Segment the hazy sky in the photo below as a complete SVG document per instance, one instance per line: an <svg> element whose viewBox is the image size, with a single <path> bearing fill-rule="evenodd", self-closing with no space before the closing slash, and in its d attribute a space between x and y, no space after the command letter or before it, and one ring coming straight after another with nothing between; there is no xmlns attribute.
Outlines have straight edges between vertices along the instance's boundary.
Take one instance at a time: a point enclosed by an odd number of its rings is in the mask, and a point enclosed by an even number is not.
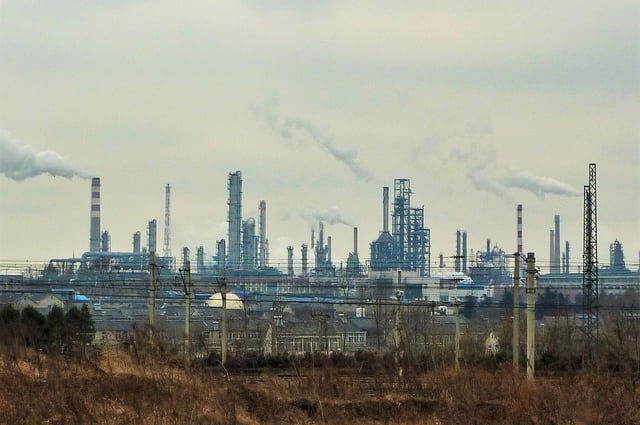
<svg viewBox="0 0 640 425"><path fill-rule="evenodd" d="M352 225L358 226L361 258L382 228L382 187L397 178L411 178L412 206L425 206L425 223L431 230L433 263L439 254L455 255L455 230L467 230L470 249L483 249L488 237L509 253L516 249L516 204L524 204L524 250L536 252L539 266L548 268L549 234L555 213L561 216L561 240L571 242L571 263L582 263L583 186L588 183L588 163L597 162L599 258L607 264L609 243L620 239L629 265L637 268L640 237L640 7L637 1L340 1L250 0L225 2L152 0L56 1L0 0L0 260L43 260L80 254L89 248L90 181L81 176L102 177L102 229L110 231L113 251L130 251L133 232L144 232L149 219L158 218L160 248L163 238L165 183L172 185L172 251L176 256L184 245L194 252L200 244L212 256L216 239L227 238L227 175L239 169L243 174L243 217L257 217L258 201L266 200L271 262L285 262L287 245L293 245L298 262L301 243L309 243L313 217L330 216L337 222L324 228L333 239L333 258L345 258L352 247Z"/></svg>

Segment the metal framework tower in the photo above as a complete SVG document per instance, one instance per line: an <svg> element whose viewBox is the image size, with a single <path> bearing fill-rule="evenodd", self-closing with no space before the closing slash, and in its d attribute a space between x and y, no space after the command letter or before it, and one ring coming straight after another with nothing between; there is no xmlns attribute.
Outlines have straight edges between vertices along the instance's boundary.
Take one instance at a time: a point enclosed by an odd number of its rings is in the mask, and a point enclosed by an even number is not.
<svg viewBox="0 0 640 425"><path fill-rule="evenodd" d="M171 257L171 246L170 239L171 239L170 232L170 186L171 185L167 184L165 190L165 219L164 234L163 257Z"/></svg>
<svg viewBox="0 0 640 425"><path fill-rule="evenodd" d="M593 357L594 346L598 336L599 327L598 280L597 230L597 208L596 185L596 163L589 163L589 184L584 186L584 213L583 264L583 277L582 281L583 291L583 306L585 341L585 357L589 359Z"/></svg>
<svg viewBox="0 0 640 425"><path fill-rule="evenodd" d="M423 273L428 266L427 259L429 252L429 230L424 227L424 207L420 208L409 208L408 233L408 248L405 261L407 268L411 270L417 270ZM429 274L428 269L425 273Z"/></svg>
<svg viewBox="0 0 640 425"><path fill-rule="evenodd" d="M411 188L409 179L394 179L394 207L392 217L392 232L396 242L396 268L403 268L405 264L405 255L409 242L409 217Z"/></svg>

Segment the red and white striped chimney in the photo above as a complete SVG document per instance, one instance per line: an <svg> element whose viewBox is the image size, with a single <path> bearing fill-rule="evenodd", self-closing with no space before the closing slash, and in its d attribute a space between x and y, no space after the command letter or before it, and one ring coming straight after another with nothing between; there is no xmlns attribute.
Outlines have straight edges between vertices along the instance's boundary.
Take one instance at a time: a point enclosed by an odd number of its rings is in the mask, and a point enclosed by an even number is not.
<svg viewBox="0 0 640 425"><path fill-rule="evenodd" d="M522 210L523 212L522 204L518 204L517 207L517 251L520 255L521 254L523 253L522 232Z"/></svg>
<svg viewBox="0 0 640 425"><path fill-rule="evenodd" d="M100 218L100 177L92 177L91 196L90 228L90 252L99 252L101 243Z"/></svg>

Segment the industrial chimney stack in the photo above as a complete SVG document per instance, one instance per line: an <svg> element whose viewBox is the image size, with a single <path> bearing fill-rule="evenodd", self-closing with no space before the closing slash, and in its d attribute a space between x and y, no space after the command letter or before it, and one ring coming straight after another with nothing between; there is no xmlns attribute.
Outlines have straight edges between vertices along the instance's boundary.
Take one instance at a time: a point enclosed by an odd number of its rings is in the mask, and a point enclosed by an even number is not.
<svg viewBox="0 0 640 425"><path fill-rule="evenodd" d="M359 228L355 227L353 229L353 253L356 258L358 255L358 229Z"/></svg>
<svg viewBox="0 0 640 425"><path fill-rule="evenodd" d="M90 228L90 252L99 252L101 247L100 211L100 177L92 177L91 196Z"/></svg>
<svg viewBox="0 0 640 425"><path fill-rule="evenodd" d="M259 244L258 248L259 266L263 268L267 267L267 256L266 223L266 202L262 199L259 204L259 215L258 222Z"/></svg>
<svg viewBox="0 0 640 425"><path fill-rule="evenodd" d="M517 207L517 253L521 254L523 253L522 230L522 215L523 209L522 204L518 204Z"/></svg>
<svg viewBox="0 0 640 425"><path fill-rule="evenodd" d="M383 186L383 232L388 233L389 229L388 230L389 224L389 187L385 186L384 188Z"/></svg>
<svg viewBox="0 0 640 425"><path fill-rule="evenodd" d="M554 219L555 223L554 244L554 252L555 256L554 261L554 268L553 272L557 273L561 273L561 253L562 253L560 245L560 215L555 215Z"/></svg>

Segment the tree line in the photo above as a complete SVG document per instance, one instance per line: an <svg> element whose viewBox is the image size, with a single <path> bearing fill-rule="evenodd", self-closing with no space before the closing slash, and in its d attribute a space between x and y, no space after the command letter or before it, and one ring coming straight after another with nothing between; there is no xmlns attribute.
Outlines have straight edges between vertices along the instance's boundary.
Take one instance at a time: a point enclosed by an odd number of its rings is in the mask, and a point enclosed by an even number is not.
<svg viewBox="0 0 640 425"><path fill-rule="evenodd" d="M45 315L41 314L38 310L30 306L25 307L21 311L8 304L0 309L0 346L11 347L21 346L33 348L49 353L69 354L78 349L83 349L94 339L95 329L88 306L85 304L80 308L73 306L65 312L61 307L55 306Z"/></svg>

